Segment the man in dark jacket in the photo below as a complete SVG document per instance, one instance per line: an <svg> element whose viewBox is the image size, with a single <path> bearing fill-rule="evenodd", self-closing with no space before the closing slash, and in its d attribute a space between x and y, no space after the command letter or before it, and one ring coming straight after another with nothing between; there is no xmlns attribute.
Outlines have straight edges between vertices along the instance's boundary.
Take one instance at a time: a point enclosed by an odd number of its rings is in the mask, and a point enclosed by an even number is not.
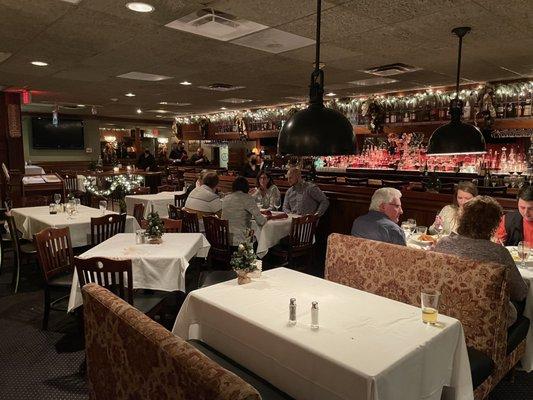
<svg viewBox="0 0 533 400"><path fill-rule="evenodd" d="M533 188L529 185L522 187L518 194L518 210L510 212L504 215L496 232L495 236L498 240L498 241L506 246L516 246L520 241L524 241L532 245L533 243Z"/></svg>
<svg viewBox="0 0 533 400"><path fill-rule="evenodd" d="M148 148L145 148L144 152L139 156L137 163L137 168L138 168L145 171L154 171L157 169L155 159Z"/></svg>

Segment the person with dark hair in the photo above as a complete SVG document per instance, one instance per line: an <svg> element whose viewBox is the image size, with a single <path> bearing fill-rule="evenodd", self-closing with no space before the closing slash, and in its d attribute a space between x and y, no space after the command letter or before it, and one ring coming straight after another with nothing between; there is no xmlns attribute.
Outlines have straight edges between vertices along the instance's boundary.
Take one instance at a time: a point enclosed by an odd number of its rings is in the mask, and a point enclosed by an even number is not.
<svg viewBox="0 0 533 400"><path fill-rule="evenodd" d="M245 165L242 171L242 176L250 178L256 178L260 170L260 166L258 165L257 158L258 158L254 153L250 153L248 156L248 161Z"/></svg>
<svg viewBox="0 0 533 400"><path fill-rule="evenodd" d="M431 234L439 233L436 226L441 225L443 229L441 233L448 235L451 233L456 231L459 215L464 205L478 195L477 187L471 181L463 181L458 183L454 191L453 204L444 206L436 217L433 225L428 229Z"/></svg>
<svg viewBox="0 0 533 400"><path fill-rule="evenodd" d="M219 214L222 207L222 203L220 198L216 192L217 187L219 182L219 178L217 173L212 170L202 174L202 185L193 189L188 196L184 208L188 211L197 213L199 218L205 215Z"/></svg>
<svg viewBox="0 0 533 400"><path fill-rule="evenodd" d="M237 246L247 239L247 233L251 227L251 218L253 217L258 225L262 226L266 223L269 216L265 216L261 213L252 196L248 194L249 186L247 179L239 175L234 181L232 185L232 192L224 197L222 201L222 219L229 220L230 240L232 246Z"/></svg>
<svg viewBox="0 0 533 400"><path fill-rule="evenodd" d="M169 156L169 161L173 162L174 163L183 163L187 158L187 153L185 149L184 141L180 141L180 142L172 144L172 149Z"/></svg>
<svg viewBox="0 0 533 400"><path fill-rule="evenodd" d="M502 208L496 200L488 196L478 196L464 205L458 222L457 233L441 239L435 246L434 251L456 255L460 257L487 262L492 262L503 265L508 269L507 275L511 301L517 303L523 301L526 297L528 288L519 271L509 251L504 247L490 240L497 227L503 212ZM517 319L517 308L511 303L509 309L508 326L512 325Z"/></svg>
<svg viewBox="0 0 533 400"><path fill-rule="evenodd" d="M203 148L199 147L196 153L192 155L191 159L190 160L191 164L196 165L205 165L209 164L209 159L205 156Z"/></svg>
<svg viewBox="0 0 533 400"><path fill-rule="evenodd" d="M143 153L139 156L136 166L140 169L146 171L154 171L157 169L156 162L154 157L151 153L149 148L145 148Z"/></svg>
<svg viewBox="0 0 533 400"><path fill-rule="evenodd" d="M281 205L281 195L279 190L273 182L272 177L268 173L264 171L260 171L256 178L257 186L252 193L252 196L257 203L259 203L262 208L266 209L270 209L279 208Z"/></svg>
<svg viewBox="0 0 533 400"><path fill-rule="evenodd" d="M495 237L500 243L506 246L516 246L520 241L524 241L533 245L533 187L526 185L520 189L517 197L518 199L518 209L515 211L509 212L501 219L500 224L496 232Z"/></svg>

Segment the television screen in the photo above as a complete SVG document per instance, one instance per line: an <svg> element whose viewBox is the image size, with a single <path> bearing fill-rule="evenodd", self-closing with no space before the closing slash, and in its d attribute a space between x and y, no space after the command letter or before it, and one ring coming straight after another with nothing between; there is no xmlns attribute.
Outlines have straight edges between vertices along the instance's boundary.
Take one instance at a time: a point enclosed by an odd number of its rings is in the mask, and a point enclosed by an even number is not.
<svg viewBox="0 0 533 400"><path fill-rule="evenodd" d="M59 118L59 122L57 128L52 124L52 118L38 117L32 117L32 145L34 149L84 149L84 135L83 120L67 119Z"/></svg>

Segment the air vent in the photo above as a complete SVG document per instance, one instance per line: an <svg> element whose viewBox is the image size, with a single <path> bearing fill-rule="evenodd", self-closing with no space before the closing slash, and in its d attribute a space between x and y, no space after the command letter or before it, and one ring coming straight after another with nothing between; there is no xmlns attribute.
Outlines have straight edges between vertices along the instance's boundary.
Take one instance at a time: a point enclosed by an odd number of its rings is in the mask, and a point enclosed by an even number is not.
<svg viewBox="0 0 533 400"><path fill-rule="evenodd" d="M370 68L364 71L364 72L375 75L380 76L389 76L401 74L416 71L422 69L420 68L401 63L396 63L377 67Z"/></svg>
<svg viewBox="0 0 533 400"><path fill-rule="evenodd" d="M243 19L233 15L210 8L205 8L187 15L181 18L171 22L165 25L166 27L191 33L223 41L228 41L268 28L267 26Z"/></svg>
<svg viewBox="0 0 533 400"><path fill-rule="evenodd" d="M214 83L207 86L199 86L199 88L206 90L217 91L224 92L236 90L246 88L243 86L235 86L230 84L220 83Z"/></svg>

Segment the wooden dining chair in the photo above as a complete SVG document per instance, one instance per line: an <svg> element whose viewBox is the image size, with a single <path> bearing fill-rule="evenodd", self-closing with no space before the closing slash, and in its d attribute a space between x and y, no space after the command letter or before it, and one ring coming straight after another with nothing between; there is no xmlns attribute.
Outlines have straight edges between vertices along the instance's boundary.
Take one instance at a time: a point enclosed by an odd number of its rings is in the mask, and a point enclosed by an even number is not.
<svg viewBox="0 0 533 400"><path fill-rule="evenodd" d="M50 200L48 196L38 195L34 196L23 197L22 200L22 206L25 207L30 207L47 206L50 204Z"/></svg>
<svg viewBox="0 0 533 400"><path fill-rule="evenodd" d="M145 207L143 203L136 203L135 205L134 203L133 215L134 217L140 225L142 219L144 219Z"/></svg>
<svg viewBox="0 0 533 400"><path fill-rule="evenodd" d="M106 201L109 207L110 203L111 205L111 200L103 196L97 195L91 195L90 206L92 208L94 208L99 209L99 205L100 201Z"/></svg>
<svg viewBox="0 0 533 400"><path fill-rule="evenodd" d="M14 293L17 293L19 284L21 266L23 261L29 263L28 261L34 260L37 253L37 251L33 243L28 243L21 240L21 235L17 229L14 217L8 212L6 216L10 236L15 258L14 259L15 270L12 279L12 285L14 289Z"/></svg>
<svg viewBox="0 0 533 400"><path fill-rule="evenodd" d="M161 302L169 293L155 291L133 291L133 284L132 262L130 259L126 260L117 260L100 257L96 257L85 259L81 259L75 256L74 261L80 287L81 288L88 283L95 283L107 289L144 313L150 316L157 310Z"/></svg>
<svg viewBox="0 0 533 400"><path fill-rule="evenodd" d="M213 262L221 263L224 267L229 268L229 264L232 252L230 246L229 222L216 216L204 216L203 219L206 238L210 244L210 248L208 258L209 264L213 266Z"/></svg>
<svg viewBox="0 0 533 400"><path fill-rule="evenodd" d="M283 240L277 245L271 248L270 252L276 256L281 258L290 265L292 265L294 259L306 256L308 264L311 264L313 259L314 238L319 218L317 215L311 214L292 218L290 233L287 240Z"/></svg>
<svg viewBox="0 0 533 400"><path fill-rule="evenodd" d="M151 192L150 187L146 187L140 186L131 190L130 194L137 195L141 195L150 194Z"/></svg>
<svg viewBox="0 0 533 400"><path fill-rule="evenodd" d="M193 212L190 212L186 210L182 209L182 231L186 233L199 233L200 231L199 226L199 222L197 214Z"/></svg>
<svg viewBox="0 0 533 400"><path fill-rule="evenodd" d="M188 194L186 193L182 193L184 194L175 194L174 197L174 205L180 209L184 207Z"/></svg>
<svg viewBox="0 0 533 400"><path fill-rule="evenodd" d="M179 220L180 220L184 217L182 217L182 212L181 208L175 206L171 204L168 204L168 215L170 219Z"/></svg>
<svg viewBox="0 0 533 400"><path fill-rule="evenodd" d="M163 218L164 228L164 232L167 233L181 233L182 231L182 220L179 220L167 218Z"/></svg>
<svg viewBox="0 0 533 400"><path fill-rule="evenodd" d="M55 308L56 304L69 297L74 266L73 261L73 251L71 241L69 227L62 228L47 228L41 231L34 236L34 240L37 251L37 256L43 277L44 281L44 309L42 325L42 330L47 330L50 310L66 312L68 308ZM51 298L52 291L62 291L64 295L54 300Z"/></svg>
<svg viewBox="0 0 533 400"><path fill-rule="evenodd" d="M126 214L109 214L101 217L91 218L91 245L94 246L102 242L119 233L124 233L125 231Z"/></svg>
<svg viewBox="0 0 533 400"><path fill-rule="evenodd" d="M158 193L163 192L173 192L177 190L177 189L175 185L170 185L166 184L168 185L162 185L157 187L157 189Z"/></svg>

